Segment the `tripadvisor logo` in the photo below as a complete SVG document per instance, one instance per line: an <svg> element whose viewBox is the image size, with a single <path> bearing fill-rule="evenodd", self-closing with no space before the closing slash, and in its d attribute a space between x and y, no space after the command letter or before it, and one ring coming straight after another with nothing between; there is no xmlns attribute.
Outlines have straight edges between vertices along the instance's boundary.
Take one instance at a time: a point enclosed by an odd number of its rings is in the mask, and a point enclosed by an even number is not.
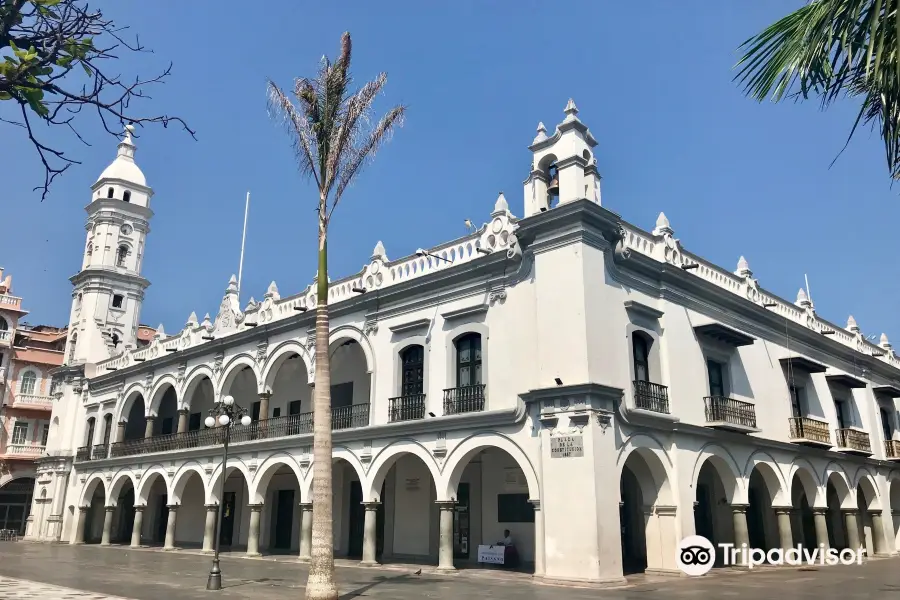
<svg viewBox="0 0 900 600"><path fill-rule="evenodd" d="M680 543L676 552L676 561L679 569L688 576L700 576L709 572L716 562L717 552L722 566L745 566L751 569L762 564L799 566L812 565L861 564L865 550L861 547L856 550L818 547L812 548L805 548L801 545L787 549L777 548L767 551L757 548L750 548L745 543L738 547L730 543L721 543L715 546L706 537L694 535L684 538Z"/></svg>

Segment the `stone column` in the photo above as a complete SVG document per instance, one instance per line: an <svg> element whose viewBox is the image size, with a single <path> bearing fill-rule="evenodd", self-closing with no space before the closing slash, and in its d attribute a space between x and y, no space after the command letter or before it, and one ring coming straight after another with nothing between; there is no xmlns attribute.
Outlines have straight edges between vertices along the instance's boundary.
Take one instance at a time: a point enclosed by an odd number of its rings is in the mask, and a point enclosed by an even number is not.
<svg viewBox="0 0 900 600"><path fill-rule="evenodd" d="M826 508L813 508L815 530L817 545L825 549L829 549L829 540L828 536Z"/></svg>
<svg viewBox="0 0 900 600"><path fill-rule="evenodd" d="M300 503L301 516L300 525L299 555L298 559L304 562L308 562L311 558L312 530L312 503Z"/></svg>
<svg viewBox="0 0 900 600"><path fill-rule="evenodd" d="M253 504L248 506L251 511L250 515L248 537L247 552L247 556L260 556L259 547L259 540L262 504Z"/></svg>
<svg viewBox="0 0 900 600"><path fill-rule="evenodd" d="M749 536L746 515L748 505L744 504L732 504L733 519L734 539L735 548L739 550L743 547L749 547Z"/></svg>
<svg viewBox="0 0 900 600"><path fill-rule="evenodd" d="M177 433L181 434L187 432L188 428L188 421L189 413L188 409L179 409L178 412L178 418Z"/></svg>
<svg viewBox="0 0 900 600"><path fill-rule="evenodd" d="M785 551L793 547L793 536L791 519L792 507L774 507L777 517L777 522L779 537L781 548Z"/></svg>
<svg viewBox="0 0 900 600"><path fill-rule="evenodd" d="M85 538L86 515L89 507L78 506L77 518L75 526L75 534L72 541L69 543L74 544L84 544Z"/></svg>
<svg viewBox="0 0 900 600"><path fill-rule="evenodd" d="M362 502L365 510L364 525L363 556L360 564L367 565L377 565L376 555L377 527L377 510L381 502Z"/></svg>
<svg viewBox="0 0 900 600"><path fill-rule="evenodd" d="M847 544L849 548L855 551L859 549L861 545L860 542L859 529L857 516L858 512L857 509L840 509L844 517L845 528L847 532Z"/></svg>
<svg viewBox="0 0 900 600"><path fill-rule="evenodd" d="M267 392L260 392L259 395L260 407L259 420L264 421L268 419L269 411L269 402L271 394Z"/></svg>
<svg viewBox="0 0 900 600"><path fill-rule="evenodd" d="M145 432L144 437L145 439L149 438L153 436L153 429L155 421L155 416L147 416L146 419Z"/></svg>
<svg viewBox="0 0 900 600"><path fill-rule="evenodd" d="M104 523L102 532L101 545L106 546L110 545L110 541L112 524L115 508L114 506L106 506L105 509Z"/></svg>
<svg viewBox="0 0 900 600"><path fill-rule="evenodd" d="M131 547L136 548L141 547L141 537L143 522L143 515L145 506L134 506L135 513L131 541Z"/></svg>
<svg viewBox="0 0 900 600"><path fill-rule="evenodd" d="M884 532L882 513L880 510L876 510L868 512L871 518L873 534L873 539L874 551L876 555L888 555L890 554Z"/></svg>
<svg viewBox="0 0 900 600"><path fill-rule="evenodd" d="M214 550L216 526L218 513L218 504L206 504L206 513L202 551L208 553L213 552Z"/></svg>
<svg viewBox="0 0 900 600"><path fill-rule="evenodd" d="M535 545L534 543L534 576L539 577L544 574L544 527L543 514L541 511L541 501L538 499L530 499L529 502L533 505L534 511Z"/></svg>
<svg viewBox="0 0 900 600"><path fill-rule="evenodd" d="M455 501L436 501L440 511L439 563L438 570L450 571L455 569L453 561L453 522L455 505Z"/></svg>
<svg viewBox="0 0 900 600"><path fill-rule="evenodd" d="M175 550L176 526L177 513L178 505L171 504L167 506L168 510L167 523L164 546L163 550Z"/></svg>
<svg viewBox="0 0 900 600"><path fill-rule="evenodd" d="M123 420L118 422L115 442L120 442L124 441L125 430L127 425L126 421Z"/></svg>

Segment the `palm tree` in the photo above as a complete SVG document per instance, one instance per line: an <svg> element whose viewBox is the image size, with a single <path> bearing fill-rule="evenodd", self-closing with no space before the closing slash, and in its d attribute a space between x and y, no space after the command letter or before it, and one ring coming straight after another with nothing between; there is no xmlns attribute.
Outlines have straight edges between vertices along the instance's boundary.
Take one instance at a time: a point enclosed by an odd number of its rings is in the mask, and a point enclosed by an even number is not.
<svg viewBox="0 0 900 600"><path fill-rule="evenodd" d="M742 44L741 49L746 52L735 67L739 70L735 78L742 84L746 95L760 101L770 96L776 102L786 98L819 98L824 109L840 97L861 98L862 104L847 141L852 137L861 123L879 127L884 144L888 166L893 178L900 179L900 49L900 0L812 0L805 6L786 16Z"/></svg>
<svg viewBox="0 0 900 600"><path fill-rule="evenodd" d="M330 381L327 249L327 232L332 215L342 196L357 175L395 128L401 125L405 112L405 106L395 106L374 125L372 102L386 84L386 73L381 73L354 93L350 92L351 37L345 32L341 39L340 57L332 63L324 56L316 78L296 78L294 89L297 105L270 79L267 85L270 105L282 118L293 137L300 171L314 180L318 188L318 252L314 410L313 515L311 561L305 597L310 600L335 600L338 596L334 578L332 500L332 435Z"/></svg>

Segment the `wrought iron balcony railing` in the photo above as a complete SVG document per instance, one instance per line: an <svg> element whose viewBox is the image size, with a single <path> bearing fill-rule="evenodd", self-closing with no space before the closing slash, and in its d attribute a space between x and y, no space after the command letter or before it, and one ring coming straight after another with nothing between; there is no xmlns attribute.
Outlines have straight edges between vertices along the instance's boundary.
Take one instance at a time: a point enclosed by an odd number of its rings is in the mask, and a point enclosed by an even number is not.
<svg viewBox="0 0 900 600"><path fill-rule="evenodd" d="M389 400L389 418L390 422L406 421L410 420L423 419L425 415L425 406L426 394L412 394L404 396L391 398Z"/></svg>
<svg viewBox="0 0 900 600"><path fill-rule="evenodd" d="M647 381L635 380L633 384L635 407L639 409L651 411L660 413L669 414L668 390L666 386Z"/></svg>
<svg viewBox="0 0 900 600"><path fill-rule="evenodd" d="M709 396L704 398L705 406L705 414L707 423L722 423L745 428L756 429L755 406L751 403L736 400L728 397L718 396Z"/></svg>
<svg viewBox="0 0 900 600"><path fill-rule="evenodd" d="M864 453L871 453L871 448L870 439L868 433L849 428L840 428L835 430L836 438L836 448Z"/></svg>
<svg viewBox="0 0 900 600"><path fill-rule="evenodd" d="M107 455L107 446L101 445L79 448L76 454L76 462L164 452L219 445L224 442L224 428L214 427L180 433L168 434L113 443L109 445ZM254 422L246 427L240 426L234 427L231 431L230 441L234 443L277 438L295 435L310 434L313 430L313 412L309 412ZM363 427L369 425L369 403L332 408L332 425L335 430Z"/></svg>
<svg viewBox="0 0 900 600"><path fill-rule="evenodd" d="M444 415L451 415L483 411L485 408L485 392L486 384L478 384L444 389L444 404L443 409Z"/></svg>
<svg viewBox="0 0 900 600"><path fill-rule="evenodd" d="M789 417L790 435L790 439L795 440L805 440L830 445L831 443L830 430L827 422L807 417Z"/></svg>

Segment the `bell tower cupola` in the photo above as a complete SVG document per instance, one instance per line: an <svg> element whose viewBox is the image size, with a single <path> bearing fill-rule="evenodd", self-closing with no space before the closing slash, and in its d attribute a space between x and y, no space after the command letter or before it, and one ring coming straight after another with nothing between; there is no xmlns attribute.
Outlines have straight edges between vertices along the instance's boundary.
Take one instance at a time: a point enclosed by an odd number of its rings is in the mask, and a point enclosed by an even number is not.
<svg viewBox="0 0 900 600"><path fill-rule="evenodd" d="M140 313L145 291L150 283L141 275L146 238L153 213L149 207L153 192L134 159L136 147L132 138L134 126L128 125L118 146L116 158L106 167L92 187L91 201L85 208L87 215L85 226L87 232L81 270L69 279L74 286L65 364L96 363L136 346Z"/></svg>
<svg viewBox="0 0 900 600"><path fill-rule="evenodd" d="M531 171L524 183L524 216L528 217L551 209L557 205L584 199L600 204L600 180L593 151L597 142L586 125L577 117L578 109L571 98L564 109L565 118L556 128L553 136L548 136L544 123L539 123L536 136L529 148L533 155Z"/></svg>

